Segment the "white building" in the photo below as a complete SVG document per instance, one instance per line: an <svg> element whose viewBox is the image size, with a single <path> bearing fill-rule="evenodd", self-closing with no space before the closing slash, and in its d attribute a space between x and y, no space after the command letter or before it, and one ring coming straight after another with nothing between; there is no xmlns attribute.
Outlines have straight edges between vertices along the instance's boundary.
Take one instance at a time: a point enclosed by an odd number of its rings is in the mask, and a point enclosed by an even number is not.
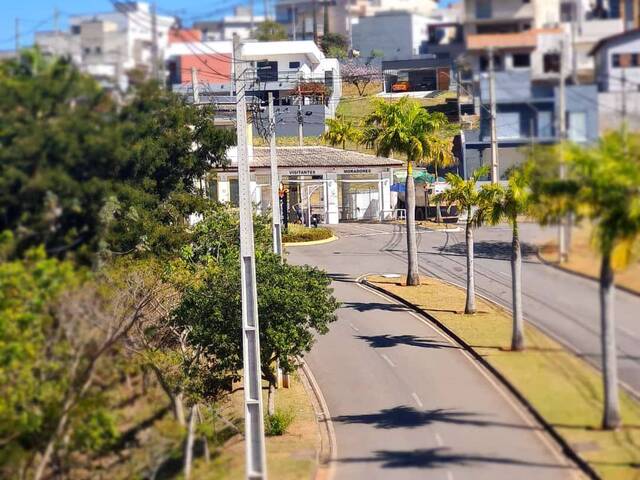
<svg viewBox="0 0 640 480"><path fill-rule="evenodd" d="M35 42L45 54L69 56L80 69L112 85L127 86L127 72L133 69L140 68L148 71L152 71L152 14L149 4L145 2L121 2L116 4L113 12L71 16L69 20L70 28L68 32L36 32ZM162 59L169 42L169 31L176 21L173 17L156 15L158 58Z"/></svg>
<svg viewBox="0 0 640 480"><path fill-rule="evenodd" d="M251 7L237 6L234 10L234 14L225 16L219 20L194 22L193 28L202 31L204 41L213 41L232 40L234 34L237 34L240 39L247 39L251 37L251 34L258 24L262 23L266 18L261 15L253 15Z"/></svg>

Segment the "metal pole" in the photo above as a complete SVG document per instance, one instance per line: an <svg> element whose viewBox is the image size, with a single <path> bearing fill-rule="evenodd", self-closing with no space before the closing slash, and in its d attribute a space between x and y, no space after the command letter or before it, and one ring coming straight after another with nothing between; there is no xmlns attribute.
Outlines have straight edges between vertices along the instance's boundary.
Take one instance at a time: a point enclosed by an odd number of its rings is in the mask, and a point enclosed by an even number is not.
<svg viewBox="0 0 640 480"><path fill-rule="evenodd" d="M273 93L268 91L268 117L270 133L270 159L271 181L272 215L273 252L277 255L282 256L281 224L280 217L279 190L279 179L277 162L276 139L276 124L274 112L273 97Z"/></svg>
<svg viewBox="0 0 640 480"><path fill-rule="evenodd" d="M313 35L314 43L318 44L318 38L317 17L317 0L312 0L312 8L313 16L312 14L313 22Z"/></svg>
<svg viewBox="0 0 640 480"><path fill-rule="evenodd" d="M499 182L498 151L497 129L496 122L496 103L495 80L494 52L492 47L488 49L489 61L489 90L490 102L491 154L491 182L495 184Z"/></svg>
<svg viewBox="0 0 640 480"><path fill-rule="evenodd" d="M296 8L294 5L292 8L292 31L293 41L295 41L297 40L296 29Z"/></svg>
<svg viewBox="0 0 640 480"><path fill-rule="evenodd" d="M198 105L200 103L199 90L197 72L196 66L192 66L191 69L191 81L193 93L193 99L194 105Z"/></svg>
<svg viewBox="0 0 640 480"><path fill-rule="evenodd" d="M243 363L245 418L245 449L246 479L251 480L263 480L267 479L262 400L261 370L260 361L259 330L253 227L253 212L251 198L249 165L248 161L246 91L245 79L247 64L241 62L241 46L238 35L234 33L233 42L233 60L236 67L236 74L234 78L237 103L236 108L238 159L238 172L240 219L240 256L243 342Z"/></svg>
<svg viewBox="0 0 640 480"><path fill-rule="evenodd" d="M566 126L566 90L565 51L565 42L561 40L560 59L559 100L559 114L558 118L560 149L560 162L559 175L561 180L566 179L566 166L564 158L564 143L567 137ZM558 240L559 258L560 263L566 262L568 258L566 227L566 218L561 218L559 222Z"/></svg>
<svg viewBox="0 0 640 480"><path fill-rule="evenodd" d="M20 19L16 17L15 20L15 45L16 55L18 55L20 50Z"/></svg>
<svg viewBox="0 0 640 480"><path fill-rule="evenodd" d="M153 79L159 81L158 54L158 42L157 19L157 6L156 1L153 1L151 5L151 51L152 71L152 75Z"/></svg>
<svg viewBox="0 0 640 480"><path fill-rule="evenodd" d="M302 106L303 98L301 92L301 86L298 80L298 110L297 114L298 126L298 133L299 145L300 147L304 146L303 122Z"/></svg>
<svg viewBox="0 0 640 480"><path fill-rule="evenodd" d="M254 10L254 0L250 0L249 4L250 8L250 37L253 38L253 34L255 25Z"/></svg>

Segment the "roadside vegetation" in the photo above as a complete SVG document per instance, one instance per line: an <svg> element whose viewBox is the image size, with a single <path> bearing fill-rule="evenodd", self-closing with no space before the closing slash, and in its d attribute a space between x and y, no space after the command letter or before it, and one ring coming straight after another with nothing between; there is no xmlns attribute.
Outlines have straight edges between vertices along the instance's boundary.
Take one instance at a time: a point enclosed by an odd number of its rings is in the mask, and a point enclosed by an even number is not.
<svg viewBox="0 0 640 480"><path fill-rule="evenodd" d="M288 230L283 232L282 237L282 241L285 243L299 243L304 242L325 240L333 237L333 232L328 228L323 227L311 228L297 224L289 224Z"/></svg>
<svg viewBox="0 0 640 480"><path fill-rule="evenodd" d="M226 458L244 464L232 448L242 440L242 415L236 414L242 398L242 352L238 213L235 209L207 200L205 178L212 167L226 165L226 151L235 141L233 132L212 126L210 109L193 107L153 83L140 82L121 104L63 59L45 59L37 52L25 51L20 59L0 62L0 375L0 477L21 479L158 478L207 478L193 472L212 469ZM276 366L285 374L296 373L296 359L310 350L316 335L326 333L338 307L325 272L284 262L272 253L269 218L255 217L256 268L259 288L260 340L267 419L279 419L278 434L267 446L279 450L272 458L276 478L309 477L314 468L317 430L309 400L297 380L285 394L278 395Z"/></svg>

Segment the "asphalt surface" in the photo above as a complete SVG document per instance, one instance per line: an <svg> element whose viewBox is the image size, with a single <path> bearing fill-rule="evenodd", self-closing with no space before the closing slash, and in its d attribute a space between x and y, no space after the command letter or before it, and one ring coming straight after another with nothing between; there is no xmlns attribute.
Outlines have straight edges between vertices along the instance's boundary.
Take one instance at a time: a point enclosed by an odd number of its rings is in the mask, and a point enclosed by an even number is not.
<svg viewBox="0 0 640 480"><path fill-rule="evenodd" d="M428 478L448 480L463 479L549 479L572 478L576 472L559 453L545 433L525 414L512 397L459 348L427 323L402 307L355 283L357 276L370 272L403 272L404 237L401 227L390 225L355 225L340 225L336 230L341 239L328 245L288 248L288 257L291 262L316 265L328 271L334 279L335 295L343 304L329 333L319 338L307 361L325 397L333 422L337 440L337 458L334 463L336 479L403 479ZM421 261L432 257L433 249L446 244L446 233L421 233Z"/></svg>

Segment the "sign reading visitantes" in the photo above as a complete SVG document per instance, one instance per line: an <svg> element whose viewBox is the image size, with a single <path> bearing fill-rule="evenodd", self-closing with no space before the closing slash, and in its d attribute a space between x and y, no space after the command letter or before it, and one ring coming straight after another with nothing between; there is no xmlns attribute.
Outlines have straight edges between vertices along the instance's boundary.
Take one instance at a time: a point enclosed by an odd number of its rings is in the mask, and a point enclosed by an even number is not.
<svg viewBox="0 0 640 480"><path fill-rule="evenodd" d="M304 170L300 169L302 170L290 170L288 171L288 175L315 175L317 174L315 170Z"/></svg>

